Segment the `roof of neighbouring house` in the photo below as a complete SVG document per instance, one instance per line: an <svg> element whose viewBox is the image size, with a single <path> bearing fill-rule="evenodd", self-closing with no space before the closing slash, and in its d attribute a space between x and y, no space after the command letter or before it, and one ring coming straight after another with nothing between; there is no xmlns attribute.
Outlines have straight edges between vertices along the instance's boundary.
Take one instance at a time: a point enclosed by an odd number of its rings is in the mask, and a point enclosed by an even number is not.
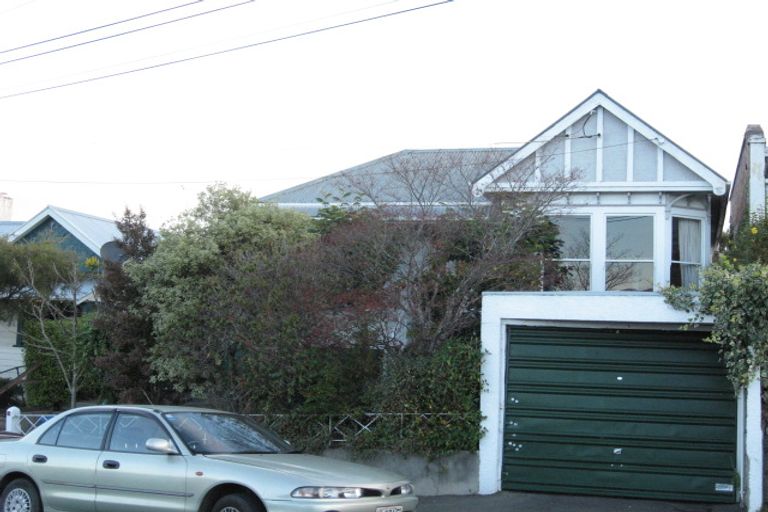
<svg viewBox="0 0 768 512"><path fill-rule="evenodd" d="M21 221L0 221L0 237L7 237L15 231L25 223Z"/></svg>
<svg viewBox="0 0 768 512"><path fill-rule="evenodd" d="M53 219L98 256L103 245L121 236L115 221L83 213L49 205L27 222L20 225L10 236L11 241L22 238L49 218Z"/></svg>
<svg viewBox="0 0 768 512"><path fill-rule="evenodd" d="M433 204L461 203L469 196L473 183L515 153L518 148L472 148L460 149L405 150L281 191L262 197L263 201L277 204L314 214L321 206L321 202L336 203L372 203L375 197L377 203L395 204L412 202L417 189L420 201Z"/></svg>

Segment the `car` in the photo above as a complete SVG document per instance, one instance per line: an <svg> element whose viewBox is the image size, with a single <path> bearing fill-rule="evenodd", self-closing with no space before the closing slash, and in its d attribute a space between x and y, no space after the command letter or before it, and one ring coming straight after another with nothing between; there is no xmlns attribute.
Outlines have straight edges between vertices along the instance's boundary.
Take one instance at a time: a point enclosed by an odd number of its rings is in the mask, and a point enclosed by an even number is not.
<svg viewBox="0 0 768 512"><path fill-rule="evenodd" d="M419 504L411 483L397 474L354 463L300 453L290 444L249 417L216 410L178 406L129 406L115 405L76 408L54 417L22 438L0 440L0 502L2 512L158 512L177 511L200 512L413 512Z"/></svg>

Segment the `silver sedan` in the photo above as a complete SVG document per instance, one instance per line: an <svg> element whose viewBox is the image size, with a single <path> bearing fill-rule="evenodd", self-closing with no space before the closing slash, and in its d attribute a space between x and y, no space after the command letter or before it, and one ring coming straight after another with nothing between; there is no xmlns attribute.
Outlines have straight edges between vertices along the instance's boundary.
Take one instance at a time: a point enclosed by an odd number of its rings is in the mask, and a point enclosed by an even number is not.
<svg viewBox="0 0 768 512"><path fill-rule="evenodd" d="M398 475L362 465L298 453L278 436L246 417L214 410L178 407L100 406L74 409L54 418L21 439L0 441L0 502L3 512L154 512L178 511L199 512L413 512L419 502L410 483Z"/></svg>

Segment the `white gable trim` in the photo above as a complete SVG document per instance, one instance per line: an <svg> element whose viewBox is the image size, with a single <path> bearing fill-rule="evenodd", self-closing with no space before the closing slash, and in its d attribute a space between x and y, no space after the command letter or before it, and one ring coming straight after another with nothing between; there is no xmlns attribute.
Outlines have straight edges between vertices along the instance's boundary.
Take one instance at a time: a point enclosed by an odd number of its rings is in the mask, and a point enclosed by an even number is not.
<svg viewBox="0 0 768 512"><path fill-rule="evenodd" d="M82 243L97 255L100 255L101 246L87 236L79 229L61 214L55 207L48 206L26 223L21 226L9 236L9 240L14 241L24 236L44 222L47 218L51 218L57 222Z"/></svg>
<svg viewBox="0 0 768 512"><path fill-rule="evenodd" d="M659 149L664 151L675 158L711 185L713 193L719 196L726 194L728 187L728 182L713 170L667 139L659 132L599 90L525 145L512 156L477 181L473 186L473 193L477 196L481 196L487 189L492 188L493 183L517 164L534 153L581 118L593 111L598 115L598 125L601 117L599 107L603 107L638 133L647 139L654 141ZM600 146L600 140L596 146Z"/></svg>

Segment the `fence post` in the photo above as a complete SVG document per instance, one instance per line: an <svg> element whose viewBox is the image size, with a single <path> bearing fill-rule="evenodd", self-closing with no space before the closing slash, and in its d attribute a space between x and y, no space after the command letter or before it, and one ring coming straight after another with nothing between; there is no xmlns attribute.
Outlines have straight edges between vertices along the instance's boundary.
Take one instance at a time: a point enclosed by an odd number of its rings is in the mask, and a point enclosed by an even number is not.
<svg viewBox="0 0 768 512"><path fill-rule="evenodd" d="M12 433L23 434L21 427L21 410L17 407L13 406L6 410L6 423L5 430Z"/></svg>

